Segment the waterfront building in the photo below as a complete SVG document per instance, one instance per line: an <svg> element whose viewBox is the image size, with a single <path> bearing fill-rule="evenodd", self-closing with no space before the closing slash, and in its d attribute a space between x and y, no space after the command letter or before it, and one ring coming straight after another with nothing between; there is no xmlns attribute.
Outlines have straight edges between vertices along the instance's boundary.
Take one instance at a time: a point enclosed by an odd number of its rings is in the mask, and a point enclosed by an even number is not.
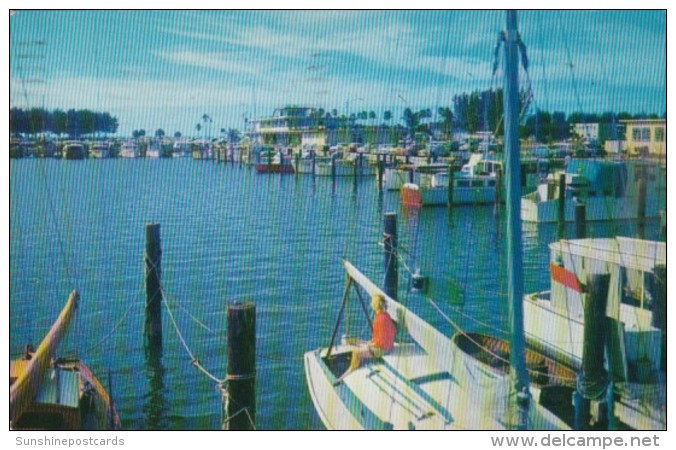
<svg viewBox="0 0 676 450"><path fill-rule="evenodd" d="M666 155L666 119L637 119L633 120L622 120L621 123L625 124L626 128L625 137L625 148L628 155L633 156L646 156L658 158L664 158Z"/></svg>
<svg viewBox="0 0 676 450"><path fill-rule="evenodd" d="M271 117L252 120L252 138L258 145L270 145L299 148L309 146L322 147L326 142L325 127L321 124L317 109L308 107L288 106L283 108L276 109Z"/></svg>

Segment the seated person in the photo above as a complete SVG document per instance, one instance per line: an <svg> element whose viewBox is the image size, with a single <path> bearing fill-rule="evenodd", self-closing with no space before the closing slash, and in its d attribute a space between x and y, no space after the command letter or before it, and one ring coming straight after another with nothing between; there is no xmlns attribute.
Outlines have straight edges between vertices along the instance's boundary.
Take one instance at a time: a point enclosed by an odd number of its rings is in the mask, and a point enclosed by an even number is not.
<svg viewBox="0 0 676 450"><path fill-rule="evenodd" d="M368 342L360 341L358 348L353 351L350 365L347 370L341 377L337 379L336 384L340 384L347 375L357 369L362 361L366 361L375 358L381 358L393 348L396 329L394 324L390 316L386 310L386 300L381 294L377 293L372 296L371 302L371 306L375 313L373 322L372 339Z"/></svg>

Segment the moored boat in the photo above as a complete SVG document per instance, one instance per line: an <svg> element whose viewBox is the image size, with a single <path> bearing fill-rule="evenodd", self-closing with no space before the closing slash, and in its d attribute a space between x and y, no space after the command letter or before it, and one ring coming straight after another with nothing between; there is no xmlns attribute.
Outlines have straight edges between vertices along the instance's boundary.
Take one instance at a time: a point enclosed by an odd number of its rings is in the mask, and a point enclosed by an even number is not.
<svg viewBox="0 0 676 450"><path fill-rule="evenodd" d="M65 159L73 160L78 159L84 159L87 155L87 153L84 144L78 141L69 141L64 144L62 152Z"/></svg>
<svg viewBox="0 0 676 450"><path fill-rule="evenodd" d="M536 191L524 196L521 202L521 216L524 221L541 223L557 221L560 199L564 201L564 221L574 221L574 199L583 201L586 205L586 219L592 221L630 219L639 218L641 182L645 182L645 217L658 217L660 209L666 207L666 197L661 193L666 191L666 177L656 162L637 160L616 161L583 159L574 159L569 161L563 174L550 174L545 183L540 184ZM562 175L566 178L562 191L557 178Z"/></svg>
<svg viewBox="0 0 676 450"><path fill-rule="evenodd" d="M136 158L140 156L140 155L137 143L134 141L127 141L122 144L121 149L119 155L122 158Z"/></svg>
<svg viewBox="0 0 676 450"><path fill-rule="evenodd" d="M109 394L87 366L80 359L54 358L58 346L68 327L75 312L79 298L77 291L73 291L56 321L35 351L29 344L21 358L10 362L10 428L17 430L25 429L64 430L117 430L121 428L120 419Z"/></svg>
<svg viewBox="0 0 676 450"><path fill-rule="evenodd" d="M585 329L584 306L588 301L588 278L595 274L608 274L609 283L606 302L608 372L616 388L615 413L619 419L632 429L666 429L666 386L663 372L666 360L666 292L660 292L660 285L667 282L658 278L666 276L666 243L619 237L563 240L550 244L550 272L551 290L526 295L524 303L524 323L527 341L530 345L578 370L582 367Z"/></svg>
<svg viewBox="0 0 676 450"><path fill-rule="evenodd" d="M111 158L111 152L110 145L106 142L97 142L92 144L89 150L89 154L91 158L100 159Z"/></svg>

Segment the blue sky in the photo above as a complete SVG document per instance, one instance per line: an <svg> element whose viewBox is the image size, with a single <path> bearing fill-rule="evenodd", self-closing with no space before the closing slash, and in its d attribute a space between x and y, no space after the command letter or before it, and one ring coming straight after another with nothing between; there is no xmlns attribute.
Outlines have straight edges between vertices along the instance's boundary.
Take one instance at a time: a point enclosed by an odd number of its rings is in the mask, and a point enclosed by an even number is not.
<svg viewBox="0 0 676 450"><path fill-rule="evenodd" d="M193 134L204 112L213 117L215 130L224 127L243 127L244 118L262 117L289 103L343 110L375 110L379 117L387 108L398 118L404 108L449 106L455 94L499 86L503 80L491 77L493 50L503 22L503 12L415 11L353 12L349 11L259 12L183 11L21 11L10 19L10 106L44 106L48 108L89 108L109 112L118 117L122 135L136 128ZM666 13L658 11L523 11L519 15L521 36L527 47L531 65L529 73L537 106L550 110L618 111L663 113L666 108ZM45 40L45 46L30 45L35 40Z"/></svg>

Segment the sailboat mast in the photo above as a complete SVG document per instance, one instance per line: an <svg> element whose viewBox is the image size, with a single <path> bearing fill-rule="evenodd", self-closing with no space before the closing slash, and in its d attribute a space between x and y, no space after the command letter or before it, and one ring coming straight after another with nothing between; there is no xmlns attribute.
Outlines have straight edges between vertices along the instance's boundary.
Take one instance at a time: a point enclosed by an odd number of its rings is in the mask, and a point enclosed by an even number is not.
<svg viewBox="0 0 676 450"><path fill-rule="evenodd" d="M506 30L504 47L505 53L504 94L503 100L504 114L504 128L506 197L508 287L508 296L510 308L511 342L510 361L517 393L528 389L529 382L525 362L525 346L523 312L523 304L522 233L520 212L521 206L520 163L518 127L518 47L517 12L509 9L506 13Z"/></svg>

